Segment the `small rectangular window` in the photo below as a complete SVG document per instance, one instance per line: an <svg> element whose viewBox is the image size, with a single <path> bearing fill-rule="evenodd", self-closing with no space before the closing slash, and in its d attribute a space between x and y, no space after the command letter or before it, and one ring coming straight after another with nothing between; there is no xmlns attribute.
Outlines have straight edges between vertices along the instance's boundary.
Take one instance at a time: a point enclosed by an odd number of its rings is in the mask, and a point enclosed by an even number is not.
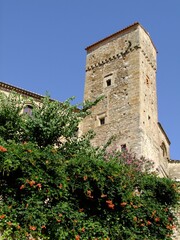
<svg viewBox="0 0 180 240"><path fill-rule="evenodd" d="M105 117L99 119L100 123L100 125L104 125L105 123Z"/></svg>
<svg viewBox="0 0 180 240"><path fill-rule="evenodd" d="M108 79L106 82L107 86L111 86L111 79Z"/></svg>
<svg viewBox="0 0 180 240"><path fill-rule="evenodd" d="M113 73L110 73L104 76L103 84L103 87L106 88L113 85L114 83Z"/></svg>

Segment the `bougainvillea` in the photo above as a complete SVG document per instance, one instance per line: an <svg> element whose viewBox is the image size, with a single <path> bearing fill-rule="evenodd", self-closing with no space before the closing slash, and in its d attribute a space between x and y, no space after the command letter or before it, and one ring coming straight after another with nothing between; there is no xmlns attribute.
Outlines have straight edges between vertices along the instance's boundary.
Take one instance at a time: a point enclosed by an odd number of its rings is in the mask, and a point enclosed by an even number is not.
<svg viewBox="0 0 180 240"><path fill-rule="evenodd" d="M57 117L57 107L60 105L47 98L41 105L47 114L51 108L51 123L54 127L58 120L63 129L60 133L65 141L60 141L57 137L59 133L46 123L47 119L40 109L36 109L35 114L29 117L20 115L21 126L16 124L19 129L16 137L1 134L0 145L0 230L2 239L46 239L61 240L65 239L86 240L117 240L146 240L164 239L170 240L176 224L173 208L179 199L176 183L167 178L161 178L149 172L151 162L144 159L138 159L132 154L128 152L119 152L116 148L112 151L104 149L93 148L90 143L91 134L78 138L76 132L80 121L86 114L86 109L75 113L74 108L66 102L64 106L59 107L64 110L59 112ZM5 119L9 121L20 121L16 118L9 118L10 114ZM35 126L39 129L38 131L42 136L37 137ZM143 162L145 167L141 168ZM2 108L0 113L4 113Z"/></svg>

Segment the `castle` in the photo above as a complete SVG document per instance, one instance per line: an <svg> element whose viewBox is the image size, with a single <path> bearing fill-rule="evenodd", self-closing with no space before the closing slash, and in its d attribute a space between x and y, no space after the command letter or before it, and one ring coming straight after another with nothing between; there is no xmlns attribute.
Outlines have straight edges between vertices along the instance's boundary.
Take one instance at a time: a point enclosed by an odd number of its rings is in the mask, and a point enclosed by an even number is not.
<svg viewBox="0 0 180 240"><path fill-rule="evenodd" d="M162 126L158 121L158 117L156 85L156 74L157 66L156 59L157 51L147 31L137 22L132 25L127 27L122 30L111 35L87 47L86 78L85 85L84 100L94 100L101 96L105 96L97 105L92 108L92 114L86 117L82 123L80 129L84 133L91 129L95 131L96 135L92 142L96 146L102 145L107 142L111 136L116 136L115 143L120 150L126 148L140 156L153 160L160 176L167 176L180 181L180 161L174 161L170 160L170 141ZM0 90L6 92L15 91L27 97L32 97L39 102L42 96L2 82L0 84ZM27 102L26 111L32 107Z"/></svg>

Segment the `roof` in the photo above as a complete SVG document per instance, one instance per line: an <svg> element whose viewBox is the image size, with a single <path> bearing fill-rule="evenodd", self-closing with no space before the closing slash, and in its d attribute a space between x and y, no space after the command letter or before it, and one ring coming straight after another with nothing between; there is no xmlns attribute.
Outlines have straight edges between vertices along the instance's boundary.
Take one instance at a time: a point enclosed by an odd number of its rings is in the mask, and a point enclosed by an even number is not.
<svg viewBox="0 0 180 240"><path fill-rule="evenodd" d="M157 50L149 34L142 26L139 22L136 22L132 24L133 25L127 26L127 27L120 30L121 31L115 32L115 33L108 36L104 38L85 48L86 51L90 50L90 48L91 48L110 39L116 36L117 35L122 34L130 30L135 27L140 26L146 33L149 37L157 53Z"/></svg>
<svg viewBox="0 0 180 240"><path fill-rule="evenodd" d="M14 91L18 93L26 96L35 98L40 100L41 98L42 100L43 96L35 93L33 92L28 91L24 89L17 87L14 86L3 82L0 82L0 88L6 90L10 91Z"/></svg>

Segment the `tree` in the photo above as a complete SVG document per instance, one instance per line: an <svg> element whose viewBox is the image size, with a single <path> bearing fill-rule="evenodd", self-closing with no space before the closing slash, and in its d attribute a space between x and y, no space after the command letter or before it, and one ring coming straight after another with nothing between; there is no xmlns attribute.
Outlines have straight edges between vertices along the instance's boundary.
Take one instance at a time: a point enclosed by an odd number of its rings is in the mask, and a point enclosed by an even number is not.
<svg viewBox="0 0 180 240"><path fill-rule="evenodd" d="M121 152L115 149L107 150L107 148L95 148L91 146L90 141L92 134L90 133L80 138L77 135L78 124L88 113L93 103L86 102L81 109L77 110L77 106L71 106L70 99L64 103L52 101L49 97L45 97L39 106L32 102L33 106L33 112L31 116L22 114L23 104L19 105L19 97L1 96L0 119L4 119L1 126L0 153L0 184L1 188L0 213L0 230L3 239L51 239L55 240L72 239L124 239L153 239L163 239L170 240L175 223L175 218L172 208L177 204L178 198L177 186L172 180L158 177L154 174L148 172L151 162L144 159L138 159L127 151Z"/></svg>
<svg viewBox="0 0 180 240"><path fill-rule="evenodd" d="M21 97L15 94L6 95L2 93L0 93L0 135L4 140L8 140L12 139L16 140L20 139L21 130L22 120L22 115L23 101Z"/></svg>

